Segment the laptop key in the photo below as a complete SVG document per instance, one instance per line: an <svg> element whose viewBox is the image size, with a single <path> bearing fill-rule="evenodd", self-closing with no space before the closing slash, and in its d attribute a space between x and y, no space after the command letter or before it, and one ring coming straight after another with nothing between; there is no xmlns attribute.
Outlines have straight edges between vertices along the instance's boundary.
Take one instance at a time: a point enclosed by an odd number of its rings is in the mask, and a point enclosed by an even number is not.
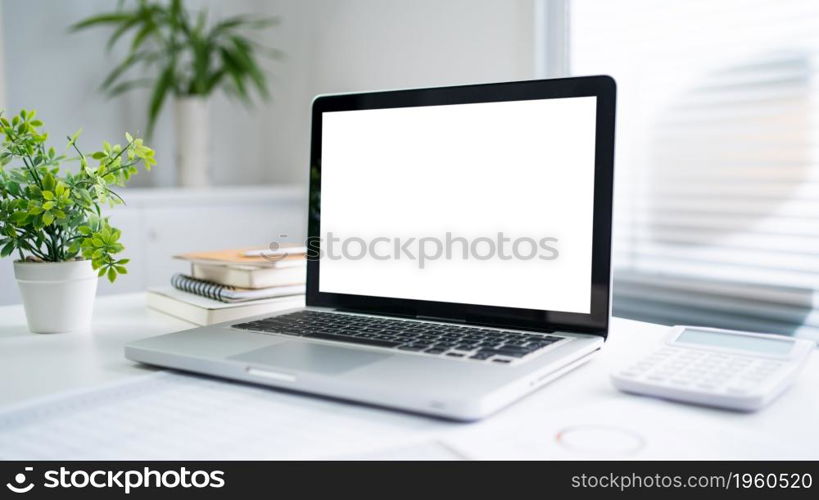
<svg viewBox="0 0 819 500"><path fill-rule="evenodd" d="M517 358L520 358L526 356L529 352L515 351L498 350L494 353L499 355Z"/></svg>
<svg viewBox="0 0 819 500"><path fill-rule="evenodd" d="M473 354L475 355L470 356L470 359L483 360L485 360L494 355L494 353L485 352L481 352L479 351L480 352Z"/></svg>
<svg viewBox="0 0 819 500"><path fill-rule="evenodd" d="M414 351L421 351L425 348L411 345L404 345L398 347L399 350Z"/></svg>
<svg viewBox="0 0 819 500"><path fill-rule="evenodd" d="M482 349L478 351L478 354L484 353L490 356L495 355L507 356L516 358L525 356L529 352L523 351L512 350L496 349Z"/></svg>

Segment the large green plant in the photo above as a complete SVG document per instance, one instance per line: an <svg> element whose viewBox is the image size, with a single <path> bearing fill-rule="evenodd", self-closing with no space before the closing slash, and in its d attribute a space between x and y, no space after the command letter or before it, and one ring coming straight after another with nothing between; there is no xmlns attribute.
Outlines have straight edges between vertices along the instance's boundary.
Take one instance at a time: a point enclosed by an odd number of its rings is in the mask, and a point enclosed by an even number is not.
<svg viewBox="0 0 819 500"><path fill-rule="evenodd" d="M123 199L112 190L110 186L124 186L131 176L137 173L139 164L148 169L156 163L153 150L143 144L143 140L126 133L127 145L104 143L102 150L88 156L82 153L77 143L80 131L67 138L68 142L65 154L58 154L54 148L46 146L47 134L41 131L42 122L36 119L36 111L23 111L9 119L0 115L0 134L3 138L0 148L0 258L16 252L21 260L55 262L84 258L91 260L93 268L113 282L118 274L125 274L128 259L117 259L114 255L125 249L119 241L121 231L109 225L108 218L101 215L101 204L121 204ZM76 173L65 171L62 167L71 162L79 164Z"/></svg>
<svg viewBox="0 0 819 500"><path fill-rule="evenodd" d="M107 42L110 50L126 33L132 33L128 56L112 69L102 84L102 89L113 96L137 87L153 87L148 112L148 137L167 96L207 96L219 88L249 104L251 97L251 89L255 88L262 97L268 98L266 77L257 60L257 53L275 58L280 56L280 51L264 46L241 33L246 30L256 30L276 24L277 18L259 18L246 15L231 17L210 25L206 10L193 14L186 9L182 0L172 0L168 3L145 0L138 0L133 8L121 7L116 11L91 17L72 26L73 31L105 24L115 29ZM156 72L153 77L125 78L127 71L137 66L146 66Z"/></svg>

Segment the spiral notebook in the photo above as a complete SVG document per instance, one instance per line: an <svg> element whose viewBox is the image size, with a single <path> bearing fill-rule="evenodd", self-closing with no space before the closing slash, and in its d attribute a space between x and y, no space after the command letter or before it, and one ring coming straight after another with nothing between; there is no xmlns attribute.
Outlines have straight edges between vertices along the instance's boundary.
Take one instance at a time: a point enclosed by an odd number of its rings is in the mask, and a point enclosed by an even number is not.
<svg viewBox="0 0 819 500"><path fill-rule="evenodd" d="M281 286L259 289L245 289L223 285L190 277L180 273L175 273L171 279L171 284L174 288L197 295L228 303L249 301L304 294L306 289L304 284Z"/></svg>
<svg viewBox="0 0 819 500"><path fill-rule="evenodd" d="M146 296L146 303L149 308L198 325L209 325L241 319L262 314L270 314L281 311L304 307L304 295L297 295L267 299L231 303L219 301L179 290L170 286L150 288Z"/></svg>

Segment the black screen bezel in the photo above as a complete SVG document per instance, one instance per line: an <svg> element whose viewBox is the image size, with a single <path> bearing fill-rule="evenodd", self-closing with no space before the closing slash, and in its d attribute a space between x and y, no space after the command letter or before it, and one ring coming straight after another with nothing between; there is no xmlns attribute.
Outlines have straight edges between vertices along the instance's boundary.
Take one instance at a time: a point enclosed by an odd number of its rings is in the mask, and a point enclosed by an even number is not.
<svg viewBox="0 0 819 500"><path fill-rule="evenodd" d="M616 84L610 76L583 77L446 87L318 96L313 103L312 112L308 234L311 253L320 250L320 211L322 116L323 112L525 100L593 96L597 98L592 267L591 306L589 314L369 296L319 292L319 263L317 259L308 259L307 270L306 304L310 306L407 316L419 316L466 323L541 331L569 331L607 336L610 311L610 269Z"/></svg>

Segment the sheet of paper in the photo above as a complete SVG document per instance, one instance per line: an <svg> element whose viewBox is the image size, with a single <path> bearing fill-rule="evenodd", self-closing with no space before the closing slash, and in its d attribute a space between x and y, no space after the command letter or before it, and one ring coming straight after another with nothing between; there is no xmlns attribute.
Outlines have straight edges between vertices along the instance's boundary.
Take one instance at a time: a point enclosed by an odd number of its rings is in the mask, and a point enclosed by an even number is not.
<svg viewBox="0 0 819 500"><path fill-rule="evenodd" d="M445 457L448 452L438 447L418 447L427 437L455 428L457 424L416 416L237 383L171 372L160 372L94 389L54 396L0 412L0 460L109 459L148 460L175 459L315 459L341 457L391 456L391 450L410 455Z"/></svg>
<svg viewBox="0 0 819 500"><path fill-rule="evenodd" d="M459 454L476 459L511 460L562 460L747 459L815 459L817 455L815 444L819 438L819 431L811 431L810 435L790 430L785 426L768 424L771 420L761 413L749 414L700 407L641 397L601 393L596 401L571 404L556 408L545 400L525 402L514 416L501 414L480 425L447 436L446 445Z"/></svg>

